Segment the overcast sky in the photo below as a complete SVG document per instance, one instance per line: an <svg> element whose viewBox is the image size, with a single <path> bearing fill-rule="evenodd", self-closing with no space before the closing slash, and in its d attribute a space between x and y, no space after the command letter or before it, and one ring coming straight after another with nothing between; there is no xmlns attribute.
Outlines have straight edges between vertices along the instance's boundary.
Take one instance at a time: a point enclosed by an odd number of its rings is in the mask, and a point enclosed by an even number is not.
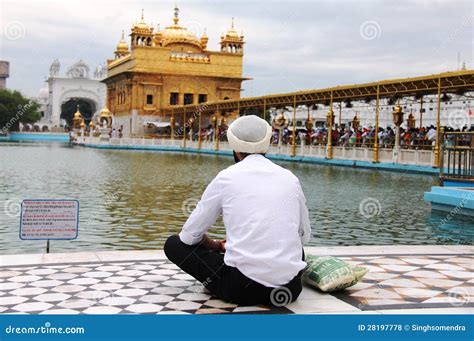
<svg viewBox="0 0 474 341"><path fill-rule="evenodd" d="M473 35L474 1L436 1L432 0L362 1L244 1L190 0L178 1L181 23L200 36L206 27L209 38L208 49L217 50L220 34L226 31L234 16L236 29L245 35L244 75L254 79L244 82L244 96L251 96L410 76L438 73L458 69L458 52L468 68L473 69ZM143 7L146 22L163 27L171 24L175 1L103 0L73 0L49 1L1 0L1 16L0 59L10 61L10 76L6 86L20 90L28 96L35 96L43 85L53 58L59 58L63 72L78 59L83 59L93 68L112 56L123 28L128 35L132 23L140 18Z"/></svg>

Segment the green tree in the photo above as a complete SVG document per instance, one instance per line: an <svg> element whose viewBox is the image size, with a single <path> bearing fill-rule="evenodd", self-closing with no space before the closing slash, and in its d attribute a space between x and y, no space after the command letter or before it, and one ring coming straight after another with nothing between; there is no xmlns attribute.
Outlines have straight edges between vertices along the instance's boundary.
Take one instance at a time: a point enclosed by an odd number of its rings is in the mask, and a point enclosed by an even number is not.
<svg viewBox="0 0 474 341"><path fill-rule="evenodd" d="M0 89L0 128L2 132L13 131L19 131L19 123L25 124L37 122L41 117L39 110L39 104L25 97L19 92L15 90Z"/></svg>

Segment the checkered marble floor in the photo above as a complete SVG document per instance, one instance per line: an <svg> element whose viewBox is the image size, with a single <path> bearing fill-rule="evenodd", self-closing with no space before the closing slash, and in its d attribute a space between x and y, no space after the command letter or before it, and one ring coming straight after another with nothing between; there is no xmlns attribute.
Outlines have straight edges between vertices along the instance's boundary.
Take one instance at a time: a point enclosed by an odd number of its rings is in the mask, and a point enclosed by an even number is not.
<svg viewBox="0 0 474 341"><path fill-rule="evenodd" d="M441 255L418 255L414 256L406 255L340 257L350 263L370 268L362 283L334 294L338 298L363 310L375 310L421 308L466 307L474 307L474 258L472 254L459 255L455 254L445 254Z"/></svg>
<svg viewBox="0 0 474 341"><path fill-rule="evenodd" d="M113 252L113 257L86 253L74 259L74 254L2 256L3 258L16 257L14 262L1 261L0 272L0 313L6 314L181 314L246 313L272 314L305 313L352 313L400 311L405 308L411 311L434 308L462 308L463 314L474 306L474 262L473 253L414 254L361 254L353 256L337 255L350 263L363 265L371 269L363 281L352 288L332 294L325 294L306 286L297 301L285 307L276 308L262 306L242 307L224 302L209 295L201 284L169 262L160 251L146 253L133 252ZM326 250L315 247L307 252L315 254ZM21 256L31 261L25 263Z"/></svg>
<svg viewBox="0 0 474 341"><path fill-rule="evenodd" d="M0 274L0 313L89 314L158 314L198 314L221 313L290 313L286 308L250 307L241 307L213 298L200 283L181 271L173 264L165 260L144 261L108 262L31 266L19 266L2 268Z"/></svg>

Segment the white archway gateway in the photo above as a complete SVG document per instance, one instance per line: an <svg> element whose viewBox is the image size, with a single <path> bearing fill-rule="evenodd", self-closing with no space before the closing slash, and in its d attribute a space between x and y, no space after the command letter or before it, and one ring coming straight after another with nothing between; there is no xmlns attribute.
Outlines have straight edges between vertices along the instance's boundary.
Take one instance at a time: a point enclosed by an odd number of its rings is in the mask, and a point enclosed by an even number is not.
<svg viewBox="0 0 474 341"><path fill-rule="evenodd" d="M106 104L106 85L100 81L106 74L106 70L104 66L100 66L96 68L91 77L89 67L84 61L80 60L71 66L64 75L60 75L60 70L61 66L57 58L51 65L48 79L47 79L45 88L42 89L37 99L41 105L42 118L38 124L42 126L47 126L52 129L64 127L67 122L61 117L63 105L69 101L78 100L82 100L88 103L93 110L90 117L95 117Z"/></svg>
<svg viewBox="0 0 474 341"><path fill-rule="evenodd" d="M60 121L65 120L69 115L71 119L76 109L76 105L82 104L88 104L89 109L85 110L82 105L81 106L80 110L85 120L88 121L99 115L100 111L105 103L105 98L103 101L100 97L97 92L86 89L85 90L82 86L77 89L73 89L63 92L59 98L59 103L56 107L59 111Z"/></svg>

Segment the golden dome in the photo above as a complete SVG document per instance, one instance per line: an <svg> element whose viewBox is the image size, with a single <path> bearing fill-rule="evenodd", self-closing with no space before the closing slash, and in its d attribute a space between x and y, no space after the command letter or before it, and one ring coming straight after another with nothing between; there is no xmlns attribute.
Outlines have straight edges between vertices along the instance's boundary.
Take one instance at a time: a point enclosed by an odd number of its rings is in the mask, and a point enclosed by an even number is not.
<svg viewBox="0 0 474 341"><path fill-rule="evenodd" d="M231 28L228 29L225 36L228 39L240 39L240 37L236 30L235 31L234 24L234 18L232 18L232 21Z"/></svg>
<svg viewBox="0 0 474 341"><path fill-rule="evenodd" d="M122 31L122 37L118 44L117 43L116 52L128 52L129 49L124 37L124 31Z"/></svg>
<svg viewBox="0 0 474 341"><path fill-rule="evenodd" d="M111 117L111 114L108 108L106 107L108 106L104 106L104 107L101 111L99 117L100 118L106 118Z"/></svg>
<svg viewBox="0 0 474 341"><path fill-rule="evenodd" d="M201 44L199 39L191 32L185 28L178 25L174 25L167 27L160 32L161 36L162 43L163 41L163 46L173 43L185 43L197 46L197 47L201 48Z"/></svg>
<svg viewBox="0 0 474 341"><path fill-rule="evenodd" d="M193 45L201 49L202 48L200 40L190 31L186 28L179 25L179 18L178 16L179 10L176 6L174 13L174 19L173 17L174 24L165 28L157 33L161 39L162 47L173 43L181 43Z"/></svg>
<svg viewBox="0 0 474 341"><path fill-rule="evenodd" d="M134 24L133 29L135 30L148 31L150 30L150 26L144 21L144 12L142 8L142 11L141 18L139 22Z"/></svg>

